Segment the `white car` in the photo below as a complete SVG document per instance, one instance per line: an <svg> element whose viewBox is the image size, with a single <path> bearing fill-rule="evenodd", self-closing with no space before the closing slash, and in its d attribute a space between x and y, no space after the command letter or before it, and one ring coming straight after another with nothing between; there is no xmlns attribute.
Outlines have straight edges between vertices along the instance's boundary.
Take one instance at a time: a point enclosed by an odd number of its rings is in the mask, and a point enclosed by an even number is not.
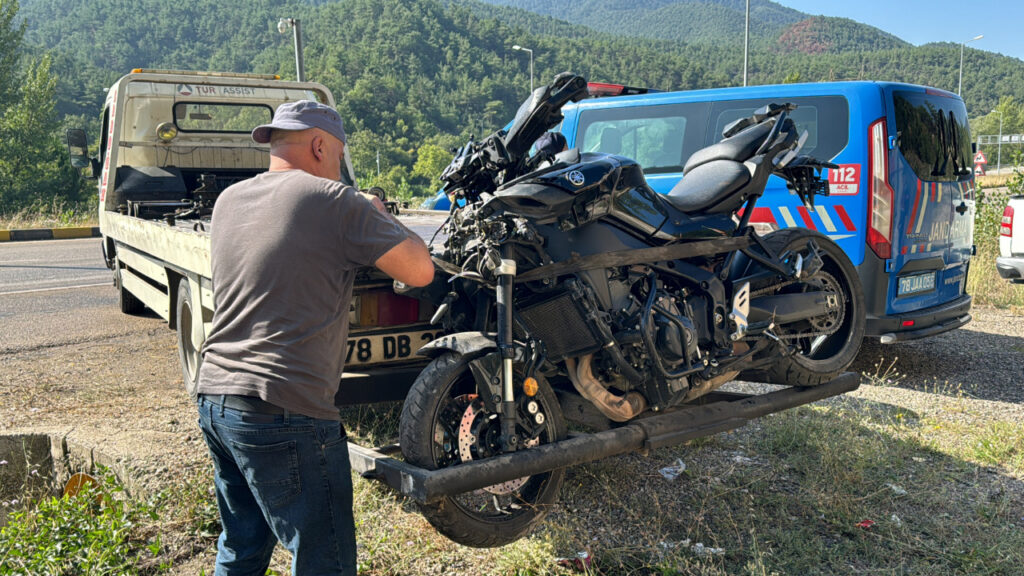
<svg viewBox="0 0 1024 576"><path fill-rule="evenodd" d="M1000 255L996 260L997 269L1001 277L1009 280L1014 283L1024 283L1024 196L1013 196L1009 200L1002 216L1000 230ZM1015 214L1019 215L1015 221Z"/></svg>

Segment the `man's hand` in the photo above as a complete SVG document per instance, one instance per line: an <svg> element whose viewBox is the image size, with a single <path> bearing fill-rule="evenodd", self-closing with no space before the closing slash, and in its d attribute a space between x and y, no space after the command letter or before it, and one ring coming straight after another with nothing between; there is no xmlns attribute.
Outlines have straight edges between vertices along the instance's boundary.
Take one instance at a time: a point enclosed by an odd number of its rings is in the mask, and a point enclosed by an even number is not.
<svg viewBox="0 0 1024 576"><path fill-rule="evenodd" d="M387 210L382 200L378 197L374 195L362 192L360 192L361 195L368 199L379 212L383 213L387 213Z"/></svg>

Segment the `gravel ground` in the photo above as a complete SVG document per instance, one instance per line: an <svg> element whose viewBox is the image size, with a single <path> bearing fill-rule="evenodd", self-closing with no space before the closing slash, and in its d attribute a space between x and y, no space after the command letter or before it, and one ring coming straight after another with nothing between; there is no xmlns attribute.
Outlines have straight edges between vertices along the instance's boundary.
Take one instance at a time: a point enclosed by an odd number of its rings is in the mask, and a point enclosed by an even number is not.
<svg viewBox="0 0 1024 576"><path fill-rule="evenodd" d="M974 320L963 328L927 339L889 345L866 342L850 370L871 375L882 375L891 362L900 388L949 395L963 394L971 398L991 403L986 405L1005 415L1020 414L1024 403L1024 318L1007 311L988 308L979 308L972 311Z"/></svg>
<svg viewBox="0 0 1024 576"><path fill-rule="evenodd" d="M209 466L192 407L182 387L173 333L153 316L151 327L125 335L113 334L101 340L0 351L0 434L41 433L64 435L69 441L97 449L132 469L131 484L144 489L164 488ZM975 309L973 322L964 328L926 340L885 346L867 342L851 370L893 379L893 386L864 386L849 396L896 405L921 414L937 410L947 403L971 401L961 417L974 421L996 418L1024 423L1024 321L1018 316L995 309ZM588 482L617 462L626 465L642 457L634 455L570 471L571 482ZM192 574L211 561L208 549L178 567L175 573ZM657 467L673 464L646 461L641 466L655 476ZM575 506L579 499L569 496L566 505ZM894 361L892 372L885 376L885 368ZM756 423L745 430L756 430Z"/></svg>

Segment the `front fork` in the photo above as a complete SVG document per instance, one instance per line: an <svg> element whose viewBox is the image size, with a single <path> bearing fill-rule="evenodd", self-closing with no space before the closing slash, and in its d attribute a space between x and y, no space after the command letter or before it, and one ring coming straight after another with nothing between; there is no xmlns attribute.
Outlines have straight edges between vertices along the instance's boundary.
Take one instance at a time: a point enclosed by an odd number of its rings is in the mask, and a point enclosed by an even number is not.
<svg viewBox="0 0 1024 576"><path fill-rule="evenodd" d="M503 452L512 452L518 449L519 439L515 432L516 424L516 410L514 393L513 366L515 351L513 333L513 317L512 308L513 284L516 273L516 261L510 258L510 250L507 246L502 248L501 262L496 271L498 282L496 287L497 315L497 345L502 361L501 435L500 440Z"/></svg>

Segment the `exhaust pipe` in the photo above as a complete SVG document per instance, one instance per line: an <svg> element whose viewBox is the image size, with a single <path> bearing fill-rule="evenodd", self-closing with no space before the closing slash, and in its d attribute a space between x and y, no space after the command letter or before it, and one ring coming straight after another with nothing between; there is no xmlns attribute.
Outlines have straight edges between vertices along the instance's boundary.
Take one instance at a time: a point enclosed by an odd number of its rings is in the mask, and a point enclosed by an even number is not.
<svg viewBox="0 0 1024 576"><path fill-rule="evenodd" d="M571 381L579 394L595 405L599 411L611 420L617 422L624 422L630 420L642 412L647 408L646 399L639 393L631 391L620 397L606 389L593 375L591 365L593 353L580 358L578 365L575 359L569 358L565 359Z"/></svg>

